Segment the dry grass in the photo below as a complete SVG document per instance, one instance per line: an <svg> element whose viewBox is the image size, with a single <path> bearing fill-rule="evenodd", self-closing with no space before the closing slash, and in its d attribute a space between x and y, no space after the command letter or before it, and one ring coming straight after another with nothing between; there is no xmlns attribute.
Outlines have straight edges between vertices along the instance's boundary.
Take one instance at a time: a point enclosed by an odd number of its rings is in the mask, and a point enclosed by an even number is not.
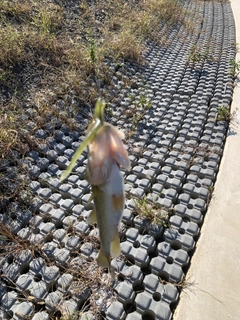
<svg viewBox="0 0 240 320"><path fill-rule="evenodd" d="M67 110L61 114L54 108L54 104L60 99L64 100L67 106L66 96L71 90L77 98L81 107L87 104L93 105L100 94L109 102L115 99L110 93L114 89L113 76L123 82L122 87L129 86L131 80L115 70L115 67L122 66L128 61L133 62L137 65L144 64L143 56L146 41L149 39L159 45L166 42L167 30L176 24L184 22L184 11L176 0L131 0L127 2L123 0L106 1L100 0L61 0L57 1L15 0L1 0L0 5L0 156L0 169L3 164L2 160L8 159L13 149L23 155L28 151L36 147L37 141L33 141L31 136L37 128L42 128L51 118L57 118L68 125L71 130L75 130L76 123L69 118L74 117L74 109L70 115ZM76 317L65 314L63 310L59 310L62 315L70 319L78 318L81 313L90 308L94 311L95 318L100 318L99 313L103 303L110 301L115 295L105 279L108 275L94 263L83 257L81 266L75 267L68 265L64 267L64 272L69 272L73 275L75 288L78 292L86 287L92 290L91 298ZM11 230L11 226L0 222L0 256L16 256L23 250L30 250L33 256L39 255L45 259L48 265L54 262L48 259L41 250L41 246L22 239ZM5 177L0 176L0 205L2 200L18 199L18 194L26 187L15 181L16 187L13 193L6 194L6 187L4 190ZM162 217L152 213L148 203L141 203L139 207L139 216L144 208L146 218L158 222L163 223ZM37 125L32 131L26 130L26 108L34 108L34 116L28 119ZM149 107L147 100L144 96L140 99L139 106L143 114ZM92 242L98 251L100 245L93 238L83 240ZM138 114L134 117L133 131L142 115ZM105 297L98 294L100 288L109 294ZM77 258L81 258L80 254L75 253Z"/></svg>
<svg viewBox="0 0 240 320"><path fill-rule="evenodd" d="M145 63L142 57L145 47L146 40L150 39L160 45L166 40L167 30L176 24L184 22L185 13L177 0L132 0L127 2L123 0L108 1L96 0L70 1L60 0L57 5L55 1L18 0L1 0L0 6L0 156L6 160L13 149L25 154L29 149L36 148L37 141L33 141L34 131L45 126L51 119L55 118L68 125L71 130L75 130L74 114L82 107L94 105L96 100L101 95L109 104L117 98L113 93L115 89L113 81L121 80L122 88L130 86L132 80L119 71L127 60L137 65ZM26 130L26 118L25 114L27 108L34 108L34 116L27 119L35 123L35 127L30 130ZM150 107L140 101L142 111L134 116L133 127L134 131L145 109ZM74 92L77 102L77 107L71 107L66 97L70 91ZM69 109L59 112L54 105L59 99L64 100L66 105Z"/></svg>
<svg viewBox="0 0 240 320"><path fill-rule="evenodd" d="M133 199L135 204L134 213L136 214L143 219L145 219L149 221L152 225L161 225L159 226L167 227L170 213L170 210L161 206L161 205L152 202L147 199L147 197L142 197L144 198L135 198Z"/></svg>
<svg viewBox="0 0 240 320"><path fill-rule="evenodd" d="M127 3L123 0L109 1L82 1L75 7L77 11L75 15L69 14L67 5L62 0L58 6L48 1L37 2L32 0L14 1L5 0L0 3L0 46L2 51L0 56L1 74L1 79L5 85L19 87L16 77L20 70L24 69L27 63L43 77L42 81L47 86L55 84L61 85L62 91L69 89L79 89L82 95L83 91L79 88L89 86L88 78L93 76L104 77L106 70L104 62L107 57L116 60L121 59L135 61L140 61L141 54L144 50L144 44L147 39L151 39L158 43L162 41L163 34L159 31L160 23L170 27L178 21L183 19L179 13L181 11L177 1L170 0L131 1ZM96 98L94 92L92 97L91 95L83 98L92 101Z"/></svg>

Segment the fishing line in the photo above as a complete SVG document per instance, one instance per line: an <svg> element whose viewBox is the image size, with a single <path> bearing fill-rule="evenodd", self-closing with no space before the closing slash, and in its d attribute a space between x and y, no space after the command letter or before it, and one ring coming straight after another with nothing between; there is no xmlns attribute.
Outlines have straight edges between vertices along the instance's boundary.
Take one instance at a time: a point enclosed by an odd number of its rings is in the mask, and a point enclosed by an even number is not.
<svg viewBox="0 0 240 320"><path fill-rule="evenodd" d="M90 59L94 66L94 76L95 84L97 88L98 96L98 98L102 98L102 92L100 84L100 76L99 59L99 55L97 51L97 32L98 34L97 24L96 19L97 21L97 16L98 0L91 0L91 11L94 23L93 28L93 40L90 41Z"/></svg>

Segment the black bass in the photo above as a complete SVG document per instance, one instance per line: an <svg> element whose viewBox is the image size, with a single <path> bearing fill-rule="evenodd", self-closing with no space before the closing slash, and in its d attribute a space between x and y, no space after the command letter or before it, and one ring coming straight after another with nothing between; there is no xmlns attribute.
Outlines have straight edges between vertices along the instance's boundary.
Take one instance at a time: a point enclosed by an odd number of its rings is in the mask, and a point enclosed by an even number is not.
<svg viewBox="0 0 240 320"><path fill-rule="evenodd" d="M98 265L102 267L108 267L113 280L114 276L113 271L111 267L111 257L115 258L119 256L121 252L119 236L119 227L122 216L125 201L123 179L118 166L116 163L113 163L109 176L105 183L97 186L92 186L95 209L91 213L88 219L88 223L91 224L97 222L99 228L99 232L101 245L100 251L97 259Z"/></svg>
<svg viewBox="0 0 240 320"><path fill-rule="evenodd" d="M120 170L120 166L129 169L130 163L127 152L122 141L125 135L116 128L103 120L103 113L105 105L104 101L98 100L95 108L94 119L88 129L87 135L80 147L76 151L67 169L61 177L61 180L65 179L69 174L74 166L78 158L85 148L88 147L88 163L86 173L86 179L92 186L93 193L91 198L94 200L94 209L91 213L88 219L89 224L97 222L99 231L101 246L97 261L100 267L108 267L113 280L114 278L114 273L111 267L111 257L115 257L119 256L121 251L120 247L119 232L119 228L125 203L125 198L123 178Z"/></svg>

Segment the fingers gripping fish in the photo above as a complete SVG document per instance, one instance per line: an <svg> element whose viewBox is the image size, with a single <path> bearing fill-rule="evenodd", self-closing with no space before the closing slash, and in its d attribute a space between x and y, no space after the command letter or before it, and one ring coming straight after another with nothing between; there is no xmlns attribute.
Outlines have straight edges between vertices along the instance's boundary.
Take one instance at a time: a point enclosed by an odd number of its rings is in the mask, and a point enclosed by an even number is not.
<svg viewBox="0 0 240 320"><path fill-rule="evenodd" d="M67 170L62 175L61 180L65 179L70 173L83 150L88 146L88 163L86 173L86 178L92 186L94 205L94 209L87 220L91 224L97 222L99 228L99 232L101 245L100 251L97 259L99 266L108 267L113 280L114 278L114 273L111 267L111 257L116 257L120 255L119 227L121 220L125 202L124 187L123 178L119 169L121 166L127 169L130 167L128 155L122 141L125 135L116 128L103 120L103 113L105 105L104 101L98 100L96 104L93 122L89 126L87 135L83 142L74 155Z"/></svg>

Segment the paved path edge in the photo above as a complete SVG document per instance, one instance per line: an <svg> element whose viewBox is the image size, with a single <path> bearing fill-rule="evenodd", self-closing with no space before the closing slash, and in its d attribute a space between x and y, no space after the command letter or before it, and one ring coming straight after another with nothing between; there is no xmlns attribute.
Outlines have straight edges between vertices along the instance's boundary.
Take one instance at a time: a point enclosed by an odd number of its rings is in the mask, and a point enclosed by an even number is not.
<svg viewBox="0 0 240 320"><path fill-rule="evenodd" d="M236 112L234 119L230 126L222 160L216 183L212 201L207 212L199 241L192 259L190 268L187 274L187 287L181 292L180 301L174 314L173 320L213 320L240 319L239 299L240 295L240 247L239 243L240 229L240 77L237 84L234 90L233 99L231 110ZM236 61L240 61L240 0L231 0L231 4L235 20L236 30L236 42L238 45L238 52L236 56Z"/></svg>

